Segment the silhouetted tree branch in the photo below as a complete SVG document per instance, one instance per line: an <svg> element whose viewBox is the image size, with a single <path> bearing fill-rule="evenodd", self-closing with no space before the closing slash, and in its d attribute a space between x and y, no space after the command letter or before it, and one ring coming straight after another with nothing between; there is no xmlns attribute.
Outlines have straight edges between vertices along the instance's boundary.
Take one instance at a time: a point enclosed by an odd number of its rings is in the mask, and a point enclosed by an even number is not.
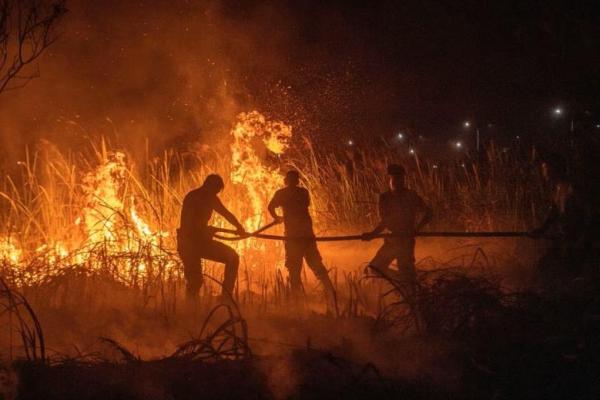
<svg viewBox="0 0 600 400"><path fill-rule="evenodd" d="M0 0L0 94L5 90L23 87L32 79L40 74L37 65L31 70L32 63L58 38L54 30L67 11L64 0Z"/></svg>

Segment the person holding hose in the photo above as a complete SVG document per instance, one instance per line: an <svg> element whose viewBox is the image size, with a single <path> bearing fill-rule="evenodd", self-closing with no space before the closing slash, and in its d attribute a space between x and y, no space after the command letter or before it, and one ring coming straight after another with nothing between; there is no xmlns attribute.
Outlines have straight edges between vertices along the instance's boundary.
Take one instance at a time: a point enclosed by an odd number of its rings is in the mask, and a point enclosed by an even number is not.
<svg viewBox="0 0 600 400"><path fill-rule="evenodd" d="M378 204L380 221L373 230L362 235L363 240L370 241L377 235L387 230L398 237L391 237L385 238L384 243L370 262L367 267L388 276L390 271L389 264L396 259L401 276L408 282L414 282L416 277L414 252L415 246L415 234L432 219L432 210L415 192L407 188L405 184L405 169L399 164L390 164L387 169L389 180L389 190L380 195Z"/></svg>
<svg viewBox="0 0 600 400"><path fill-rule="evenodd" d="M306 260L309 267L323 286L329 302L335 302L335 291L317 246L311 218L309 213L310 197L309 192L304 188L299 186L300 179L297 171L291 170L286 173L284 180L285 187L276 191L268 206L268 210L275 221L283 222L286 237L299 239L286 239L285 244L285 265L289 272L289 276L292 293L297 300L302 291L301 274L303 260ZM277 214L277 208L283 209L283 217Z"/></svg>

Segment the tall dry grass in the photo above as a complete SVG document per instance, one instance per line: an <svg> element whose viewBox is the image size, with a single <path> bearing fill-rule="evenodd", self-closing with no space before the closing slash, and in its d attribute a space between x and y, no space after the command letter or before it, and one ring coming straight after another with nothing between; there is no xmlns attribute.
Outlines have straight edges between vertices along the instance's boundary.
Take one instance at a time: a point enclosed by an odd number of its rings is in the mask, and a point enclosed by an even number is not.
<svg viewBox="0 0 600 400"><path fill-rule="evenodd" d="M231 167L227 147L186 152L166 150L160 156L134 160L102 138L75 152L64 152L47 143L27 152L17 175L5 176L0 180L0 269L7 280L22 286L54 284L67 274L93 273L112 279L125 286L139 288L146 302L166 313L176 308L176 296L182 285L182 271L175 250L175 231L178 225L181 202L187 191L199 185L207 174L216 172L227 178ZM393 148L354 149L351 158L347 153L320 150L307 138L280 160L274 157L265 161L283 170L287 167L297 168L312 196L312 207L317 233L324 234L360 231L372 226L377 220L377 196L386 186L385 166L391 162L400 162L408 168L407 183L431 205L435 214L432 228L455 230L519 230L531 228L538 217L537 212L545 203L545 188L531 161L532 154L505 152L490 144L481 160L467 158L439 164L412 156L401 155ZM242 266L236 295L244 301L266 304L281 302L286 295L285 280L280 274L283 256L281 243L251 241L235 243L242 256ZM122 206L118 207L102 198L90 199L90 185L103 183L89 180L90 174L116 159L119 150L125 154L124 172L110 177ZM114 221L115 238L90 243L86 226L74 223L91 204L105 217ZM222 197L231 210L242 219L249 218L248 192L244 185L227 185ZM153 231L167 234L144 236L137 229L130 213L133 203L138 213ZM352 303L361 301L352 280L346 279L337 285L350 288ZM204 272L219 277L222 270L208 263ZM211 282L203 288L204 295L211 296L218 289ZM128 242L115 250L113 240ZM20 252L16 263L14 251Z"/></svg>

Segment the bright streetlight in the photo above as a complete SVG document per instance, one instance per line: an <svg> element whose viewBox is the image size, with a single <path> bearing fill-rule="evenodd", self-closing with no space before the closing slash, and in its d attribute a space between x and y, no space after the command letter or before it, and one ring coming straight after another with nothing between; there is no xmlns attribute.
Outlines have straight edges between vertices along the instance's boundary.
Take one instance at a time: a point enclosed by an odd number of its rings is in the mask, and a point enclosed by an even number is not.
<svg viewBox="0 0 600 400"><path fill-rule="evenodd" d="M476 128L475 126L476 140L476 150L479 155L480 153L480 133L478 125ZM471 128L471 124L472 125L470 121L465 121L463 124L464 128L469 129Z"/></svg>

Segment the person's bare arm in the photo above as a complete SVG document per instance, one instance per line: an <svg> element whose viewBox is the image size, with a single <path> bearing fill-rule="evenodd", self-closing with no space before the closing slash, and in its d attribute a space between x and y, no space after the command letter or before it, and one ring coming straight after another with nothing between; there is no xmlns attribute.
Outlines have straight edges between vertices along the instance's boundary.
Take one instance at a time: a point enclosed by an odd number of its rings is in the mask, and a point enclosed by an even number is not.
<svg viewBox="0 0 600 400"><path fill-rule="evenodd" d="M246 233L245 229L235 216L223 205L221 201L217 197L215 205L215 211L226 219L231 225L235 226L239 233Z"/></svg>
<svg viewBox="0 0 600 400"><path fill-rule="evenodd" d="M426 225L431 221L433 217L433 213L432 208L424 204L424 207L422 211L423 214L419 222L416 226L415 228L415 232L418 232Z"/></svg>
<svg viewBox="0 0 600 400"><path fill-rule="evenodd" d="M386 225L383 219L384 218L384 214L382 202L380 196L378 207L380 221L379 222L374 229L368 232L362 234L362 240L368 241L373 239L375 235L379 234L385 230L386 226Z"/></svg>
<svg viewBox="0 0 600 400"><path fill-rule="evenodd" d="M282 222L282 217L278 215L276 209L280 207L278 194L276 193L271 200L268 205L268 210L270 214L275 221L279 223Z"/></svg>

